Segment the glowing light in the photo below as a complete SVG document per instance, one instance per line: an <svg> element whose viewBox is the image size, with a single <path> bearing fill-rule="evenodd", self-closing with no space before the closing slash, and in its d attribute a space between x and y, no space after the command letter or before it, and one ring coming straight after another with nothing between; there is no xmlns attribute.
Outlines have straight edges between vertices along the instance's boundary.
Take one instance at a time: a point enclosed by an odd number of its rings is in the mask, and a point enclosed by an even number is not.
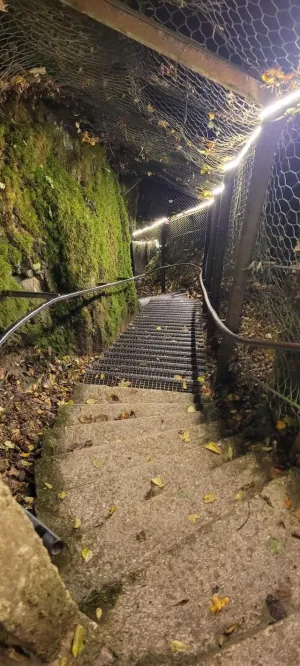
<svg viewBox="0 0 300 666"><path fill-rule="evenodd" d="M260 119L263 120L272 116L282 109L287 108L292 104L298 101L300 102L300 88L282 97L262 110L260 114Z"/></svg>
<svg viewBox="0 0 300 666"><path fill-rule="evenodd" d="M223 167L224 171L228 171L237 167L240 163L243 158L247 153L252 144L255 142L260 133L262 129L261 125L255 129L246 143L236 158L235 158L231 161L224 164Z"/></svg>
<svg viewBox="0 0 300 666"><path fill-rule="evenodd" d="M224 191L225 186L224 183L214 189L213 191L212 189L212 193L215 197L216 196L220 194Z"/></svg>
<svg viewBox="0 0 300 666"><path fill-rule="evenodd" d="M210 198L196 206L192 208L186 210L182 212L171 217L171 221L180 219L181 218L200 211L208 207L213 204L214 200L213 198Z"/></svg>
<svg viewBox="0 0 300 666"><path fill-rule="evenodd" d="M140 236L144 234L144 233L162 225L163 224L168 222L168 218L166 216L155 221L150 225L142 228L133 232L132 235L134 237Z"/></svg>

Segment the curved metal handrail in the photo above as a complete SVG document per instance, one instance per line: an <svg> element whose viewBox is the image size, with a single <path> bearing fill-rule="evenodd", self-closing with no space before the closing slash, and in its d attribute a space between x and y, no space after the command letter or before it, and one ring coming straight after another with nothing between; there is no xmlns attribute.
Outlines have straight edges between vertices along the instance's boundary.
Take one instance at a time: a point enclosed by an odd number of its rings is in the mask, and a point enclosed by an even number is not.
<svg viewBox="0 0 300 666"><path fill-rule="evenodd" d="M252 338L245 338L231 331L221 320L211 304L208 294L203 281L202 270L200 268L200 284L206 306L208 310L219 330L236 343L248 346L279 349L289 351L300 352L300 343L287 342L283 341L263 340Z"/></svg>
<svg viewBox="0 0 300 666"><path fill-rule="evenodd" d="M66 294L57 296L45 302L19 319L4 332L0 338L0 348L6 341L12 335L24 324L45 309L59 302L65 301L91 293L104 290L104 289L136 281L147 276L152 273L157 271L178 266L193 266L199 269L198 265L188 262L181 262L178 263L157 267L149 271L138 276L120 279L113 282L107 283L92 287L90 287Z"/></svg>

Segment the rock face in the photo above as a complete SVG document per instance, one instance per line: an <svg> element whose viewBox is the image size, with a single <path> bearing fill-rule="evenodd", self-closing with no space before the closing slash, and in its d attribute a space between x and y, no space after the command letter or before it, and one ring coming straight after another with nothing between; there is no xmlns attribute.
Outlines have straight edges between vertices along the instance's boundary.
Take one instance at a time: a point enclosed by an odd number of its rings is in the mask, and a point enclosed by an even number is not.
<svg viewBox="0 0 300 666"><path fill-rule="evenodd" d="M27 291L38 292L42 292L43 290L43 285L41 281L36 277L32 276L22 280L21 284L24 290Z"/></svg>

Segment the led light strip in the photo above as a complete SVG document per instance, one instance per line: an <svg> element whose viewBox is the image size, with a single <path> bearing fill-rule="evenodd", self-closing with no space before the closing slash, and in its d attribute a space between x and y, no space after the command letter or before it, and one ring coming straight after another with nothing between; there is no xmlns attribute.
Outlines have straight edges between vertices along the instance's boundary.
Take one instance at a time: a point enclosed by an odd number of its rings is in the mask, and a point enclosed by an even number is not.
<svg viewBox="0 0 300 666"><path fill-rule="evenodd" d="M300 105L300 88L286 95L263 109L260 114L260 118L262 121L273 116L278 111L290 108L290 105L298 102ZM262 125L259 125L252 133L238 155L232 160L223 164L223 169L225 172L237 168L241 161L258 137L262 130ZM213 197L192 208L186 210L171 217L169 221L177 220L202 210L214 203L214 196L217 196L224 191L224 183L212 190ZM146 232L169 222L168 218L164 217L155 221L150 225L132 233L132 237L136 237L142 235Z"/></svg>

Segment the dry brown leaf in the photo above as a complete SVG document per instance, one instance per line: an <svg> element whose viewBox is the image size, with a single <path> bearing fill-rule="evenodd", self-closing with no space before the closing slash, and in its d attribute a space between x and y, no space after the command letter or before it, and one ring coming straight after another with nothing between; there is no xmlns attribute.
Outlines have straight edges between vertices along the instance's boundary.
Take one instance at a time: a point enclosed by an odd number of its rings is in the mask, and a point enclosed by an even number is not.
<svg viewBox="0 0 300 666"><path fill-rule="evenodd" d="M135 413L132 409L130 412L126 411L124 411L118 416L116 420L121 420L133 418L137 415Z"/></svg>
<svg viewBox="0 0 300 666"><path fill-rule="evenodd" d="M222 453L220 447L216 444L213 442L209 442L203 447L210 451L214 453L219 455Z"/></svg>
<svg viewBox="0 0 300 666"><path fill-rule="evenodd" d="M83 424L88 424L93 422L93 417L90 413L90 415L85 415L78 417L78 421Z"/></svg>
<svg viewBox="0 0 300 666"><path fill-rule="evenodd" d="M184 325L183 330L184 333L188 333L189 331L189 329L186 325L185 327Z"/></svg>
<svg viewBox="0 0 300 666"><path fill-rule="evenodd" d="M113 394L112 393L109 397L112 402L119 402L120 400L121 399L117 396L119 395Z"/></svg>
<svg viewBox="0 0 300 666"><path fill-rule="evenodd" d="M284 503L287 509L290 510L292 507L292 500L288 497L286 497L284 501Z"/></svg>
<svg viewBox="0 0 300 666"><path fill-rule="evenodd" d="M210 608L211 612L215 614L221 612L229 603L229 597L222 597L218 595L213 595L211 599L211 603Z"/></svg>
<svg viewBox="0 0 300 666"><path fill-rule="evenodd" d="M239 621L230 625L225 629L223 633L227 636L230 635L239 627L244 623L244 618L242 618Z"/></svg>
<svg viewBox="0 0 300 666"><path fill-rule="evenodd" d="M5 12L9 11L8 10L4 1L5 0L0 0L0 11Z"/></svg>

